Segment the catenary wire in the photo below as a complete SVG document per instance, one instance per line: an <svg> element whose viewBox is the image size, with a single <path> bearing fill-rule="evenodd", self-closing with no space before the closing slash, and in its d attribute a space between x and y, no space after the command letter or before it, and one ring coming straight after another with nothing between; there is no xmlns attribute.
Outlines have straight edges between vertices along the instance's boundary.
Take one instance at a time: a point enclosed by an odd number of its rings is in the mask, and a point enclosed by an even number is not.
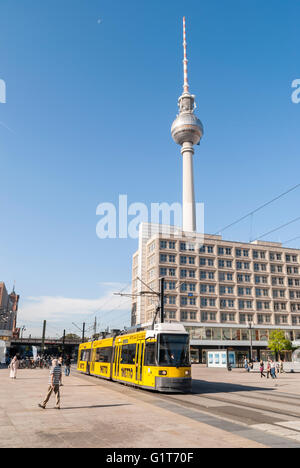
<svg viewBox="0 0 300 468"><path fill-rule="evenodd" d="M300 220L300 217L297 217L291 221L280 226L260 236L255 238L255 240L258 240L263 238L264 237L268 236L268 235L281 229L299 220Z"/></svg>
<svg viewBox="0 0 300 468"><path fill-rule="evenodd" d="M245 215L232 223L217 231L214 235L216 235L231 227L250 216L274 202L276 201L285 195L300 187L300 183L287 190L276 197L260 206L254 210Z"/></svg>

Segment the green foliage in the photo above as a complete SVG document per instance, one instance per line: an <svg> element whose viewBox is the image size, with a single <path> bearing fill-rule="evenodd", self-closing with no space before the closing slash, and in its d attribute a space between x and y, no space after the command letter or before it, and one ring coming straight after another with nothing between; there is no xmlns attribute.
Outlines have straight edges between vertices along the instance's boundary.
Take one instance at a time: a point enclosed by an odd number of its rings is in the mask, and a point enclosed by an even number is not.
<svg viewBox="0 0 300 468"><path fill-rule="evenodd" d="M275 330L271 332L269 337L268 348L274 352L279 353L284 350L290 350L292 349L292 345L290 341L285 338L285 334L284 331L280 330Z"/></svg>
<svg viewBox="0 0 300 468"><path fill-rule="evenodd" d="M66 334L65 339L68 340L74 340L74 341L82 339L78 336L78 335L70 333L71 334ZM60 338L63 339L63 338L64 337Z"/></svg>

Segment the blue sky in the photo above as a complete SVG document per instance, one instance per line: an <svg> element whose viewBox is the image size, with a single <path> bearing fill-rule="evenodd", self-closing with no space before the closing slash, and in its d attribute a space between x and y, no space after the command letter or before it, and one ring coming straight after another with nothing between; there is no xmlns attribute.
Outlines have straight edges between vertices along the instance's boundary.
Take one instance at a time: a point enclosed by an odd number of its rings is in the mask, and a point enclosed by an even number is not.
<svg viewBox="0 0 300 468"><path fill-rule="evenodd" d="M7 103L0 104L1 212L1 242L0 257L1 279L11 288L14 281L21 296L19 319L34 334L40 332L43 318L48 318L48 335L60 334L63 328L75 332L72 323L92 322L97 309L100 327L129 324L129 300L112 297L112 292L126 287L131 280L131 256L138 246L134 239L99 240L96 235L96 207L103 202L117 203L119 194L127 194L129 203L173 202L181 200L181 152L170 137L170 126L177 113L177 99L182 90L182 15L187 17L187 30L190 91L196 94L197 114L204 124L205 134L194 158L196 199L205 203L205 231L211 234L299 182L299 135L300 105L291 103L292 81L300 77L299 58L299 23L300 5L298 1L264 0L151 1L50 0L0 0L0 77L7 85ZM254 216L252 228L249 219L224 232L224 238L248 241L251 233L258 236L296 217L299 213L299 189ZM298 236L300 221L276 233L265 240L283 241ZM299 239L288 246L300 247Z"/></svg>

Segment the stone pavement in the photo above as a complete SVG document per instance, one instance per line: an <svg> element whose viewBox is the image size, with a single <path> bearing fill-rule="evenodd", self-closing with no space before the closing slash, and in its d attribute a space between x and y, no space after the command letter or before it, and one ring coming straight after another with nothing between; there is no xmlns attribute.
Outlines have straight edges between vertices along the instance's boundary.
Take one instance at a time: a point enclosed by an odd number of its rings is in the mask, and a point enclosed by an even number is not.
<svg viewBox="0 0 300 468"><path fill-rule="evenodd" d="M37 405L44 397L47 389L49 370L33 369L18 370L17 380L10 380L8 369L0 369L0 447L42 447L62 447L69 448L88 447L123 448L166 448L235 447L264 447L264 446L216 427L211 426L151 404L143 396L146 392L138 391L120 391L121 385L104 381L72 372L70 377L64 379L61 394L61 410L54 410L55 398L51 397L46 410L40 409Z"/></svg>

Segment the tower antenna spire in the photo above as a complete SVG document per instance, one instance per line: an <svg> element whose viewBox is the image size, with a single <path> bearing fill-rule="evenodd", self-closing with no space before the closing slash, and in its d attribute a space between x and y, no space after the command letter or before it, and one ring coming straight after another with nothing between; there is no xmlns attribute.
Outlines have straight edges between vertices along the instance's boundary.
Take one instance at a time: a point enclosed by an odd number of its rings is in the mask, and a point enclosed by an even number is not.
<svg viewBox="0 0 300 468"><path fill-rule="evenodd" d="M183 84L184 93L189 93L188 74L188 65L187 52L186 33L186 20L184 16L183 19L183 45L184 57L183 61L184 79L184 86Z"/></svg>

